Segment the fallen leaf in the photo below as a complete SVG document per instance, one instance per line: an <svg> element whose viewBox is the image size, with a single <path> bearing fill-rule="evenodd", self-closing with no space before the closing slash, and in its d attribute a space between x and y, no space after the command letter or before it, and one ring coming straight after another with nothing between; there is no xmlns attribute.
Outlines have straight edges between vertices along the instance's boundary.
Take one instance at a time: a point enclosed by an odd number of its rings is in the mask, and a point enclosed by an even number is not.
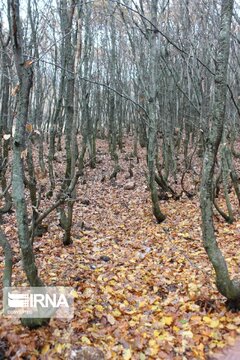
<svg viewBox="0 0 240 360"><path fill-rule="evenodd" d="M123 357L123 360L130 360L132 356L132 352L130 348L126 349L123 350L123 355L122 353Z"/></svg>
<svg viewBox="0 0 240 360"><path fill-rule="evenodd" d="M91 344L91 342L88 337L84 336L83 335L81 339L82 343L89 345Z"/></svg>
<svg viewBox="0 0 240 360"><path fill-rule="evenodd" d="M50 345L49 344L45 344L42 348L41 350L41 354L44 355L46 355L50 348Z"/></svg>
<svg viewBox="0 0 240 360"><path fill-rule="evenodd" d="M108 322L112 325L114 325L116 322L115 318L110 314L108 314L107 317Z"/></svg>

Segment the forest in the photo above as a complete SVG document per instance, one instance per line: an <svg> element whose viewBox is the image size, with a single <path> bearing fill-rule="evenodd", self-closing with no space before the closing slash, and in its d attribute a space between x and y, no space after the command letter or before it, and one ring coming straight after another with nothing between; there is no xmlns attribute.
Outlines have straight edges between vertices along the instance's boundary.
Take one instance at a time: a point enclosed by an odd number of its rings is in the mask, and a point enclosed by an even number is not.
<svg viewBox="0 0 240 360"><path fill-rule="evenodd" d="M240 359L240 253L239 249L240 233L239 207L240 203L240 8L239 0L15 0L7 0L0 4L0 306L0 359L27 360L50 359L115 360L139 360L158 359L168 360ZM40 289L46 293L50 287L59 287L73 298L73 315L71 319L45 311L37 316L9 316L5 296L7 289Z"/></svg>

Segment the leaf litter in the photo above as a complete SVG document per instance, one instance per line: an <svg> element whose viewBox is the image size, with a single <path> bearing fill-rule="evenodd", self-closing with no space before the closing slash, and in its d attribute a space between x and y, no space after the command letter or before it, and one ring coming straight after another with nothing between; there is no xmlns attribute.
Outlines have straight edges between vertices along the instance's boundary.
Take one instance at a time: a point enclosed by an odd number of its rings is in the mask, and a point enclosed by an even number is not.
<svg viewBox="0 0 240 360"><path fill-rule="evenodd" d="M79 201L75 203L74 219L72 231L73 245L64 248L61 241L62 233L56 214L51 214L48 220L50 231L41 238L36 238L34 246L39 273L46 285L74 286L75 309L74 318L68 322L52 319L49 326L30 331L22 326L18 320L8 319L2 316L0 332L0 351L5 346L4 351L10 359L71 359L75 350L87 347L94 347L102 351L106 359L192 359L206 359L223 348L233 344L240 331L240 314L231 312L226 309L225 300L216 290L213 272L203 248L201 237L199 201L197 196L191 199L183 198L178 201L172 199L160 202L163 213L167 214L167 220L161 224L156 224L153 218L145 174L145 150L139 149L139 163L134 160L133 179L135 186L130 190L125 188L128 163L125 159L125 154L121 154L120 161L121 170L115 182L108 180L113 166L109 157L103 154L101 163L94 169L86 168L84 177L85 181L79 181L77 192ZM215 219L219 242L229 265L232 277L239 273L240 255L236 250L240 238L239 221L227 226L217 215ZM21 266L14 213L6 219L6 233L11 242L14 254L13 281L14 286L28 285ZM101 182L102 166L110 170L105 182ZM106 142L99 141L99 156L106 151ZM131 151L130 143L127 143L125 151ZM83 198L89 200L81 202Z"/></svg>

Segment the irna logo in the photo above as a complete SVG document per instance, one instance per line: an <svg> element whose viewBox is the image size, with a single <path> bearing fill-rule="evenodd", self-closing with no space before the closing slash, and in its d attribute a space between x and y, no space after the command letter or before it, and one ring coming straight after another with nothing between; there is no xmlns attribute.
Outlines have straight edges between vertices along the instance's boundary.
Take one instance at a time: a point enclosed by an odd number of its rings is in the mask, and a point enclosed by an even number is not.
<svg viewBox="0 0 240 360"><path fill-rule="evenodd" d="M59 318L64 318L71 319L73 316L74 310L73 312L74 293L76 297L76 292L73 288L67 287L31 287L33 288L25 287L9 287L4 289L3 294L4 314L11 317L20 317L22 318L31 316L34 317L46 317L46 314L50 313L52 317Z"/></svg>
<svg viewBox="0 0 240 360"><path fill-rule="evenodd" d="M12 308L27 308L31 307L32 308L38 308L36 307L40 306L43 308L53 307L54 308L58 308L61 306L69 307L69 305L65 295L63 294L57 295L59 294L38 294L32 293L28 294L8 293L8 306Z"/></svg>

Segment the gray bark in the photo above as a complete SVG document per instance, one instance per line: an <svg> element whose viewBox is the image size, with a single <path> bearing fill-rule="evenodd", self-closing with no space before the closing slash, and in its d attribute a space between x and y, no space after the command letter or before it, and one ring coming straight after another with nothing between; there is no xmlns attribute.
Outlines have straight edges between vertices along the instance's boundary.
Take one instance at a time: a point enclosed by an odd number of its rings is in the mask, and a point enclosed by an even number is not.
<svg viewBox="0 0 240 360"><path fill-rule="evenodd" d="M16 125L13 143L13 156L12 175L13 199L16 210L16 215L17 221L19 242L22 255L23 266L29 282L32 287L45 286L38 275L32 246L30 240L28 225L28 216L25 196L24 181L23 155L25 148L25 135L27 121L28 117L29 99L30 92L32 85L33 70L32 69L31 62L24 60L22 50L22 35L21 22L19 12L19 0L9 0L8 5L11 12L11 18L9 19L9 23L11 30L11 37L17 73L19 80L19 88L18 111L16 118ZM24 319L24 325L32 327L39 326L49 321L49 319L30 319Z"/></svg>
<svg viewBox="0 0 240 360"><path fill-rule="evenodd" d="M150 72L150 84L148 104L149 119L148 132L147 157L147 161L149 173L149 185L151 194L153 213L158 223L160 223L166 219L165 215L161 212L159 204L157 191L155 179L155 159L157 139L156 109L156 74L157 76L156 67L157 48L156 39L157 35L153 28L149 30L150 54L150 62L149 66ZM158 0L151 0L151 13L152 23L156 25L157 8Z"/></svg>
<svg viewBox="0 0 240 360"><path fill-rule="evenodd" d="M230 33L233 8L233 0L222 0L221 15L221 21L216 58L215 88L214 89L214 101L211 116L211 126L206 144L206 148L204 156L203 169L200 197L202 220L203 241L205 249L214 268L216 276L216 284L219 291L229 300L235 303L235 305L239 305L240 295L240 287L238 282L231 280L226 262L222 253L218 246L216 236L214 231L213 214L213 185L214 169L219 146L222 138L225 114L227 87L227 74L229 53L230 41Z"/></svg>

